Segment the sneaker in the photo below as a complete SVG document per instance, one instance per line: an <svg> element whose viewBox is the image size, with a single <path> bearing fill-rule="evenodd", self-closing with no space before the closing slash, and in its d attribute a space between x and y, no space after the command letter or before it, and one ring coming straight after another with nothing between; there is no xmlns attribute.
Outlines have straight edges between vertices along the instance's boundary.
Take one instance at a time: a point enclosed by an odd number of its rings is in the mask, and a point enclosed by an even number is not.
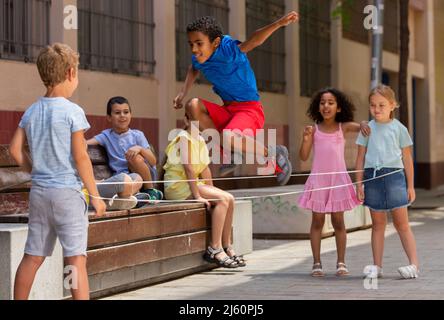
<svg viewBox="0 0 444 320"><path fill-rule="evenodd" d="M111 200L107 201L106 200L107 211L125 210L129 210L132 209L137 206L138 201L136 197L132 196L128 198L119 198L116 194Z"/></svg>
<svg viewBox="0 0 444 320"><path fill-rule="evenodd" d="M288 150L285 146L279 145L277 145L275 151L276 172L278 184L282 186L287 184L291 177L292 171L292 165L289 159L289 155Z"/></svg>
<svg viewBox="0 0 444 320"><path fill-rule="evenodd" d="M365 278L369 278L373 279L378 278L382 278L383 274L383 269L376 265L369 265L365 267L363 272Z"/></svg>
<svg viewBox="0 0 444 320"><path fill-rule="evenodd" d="M135 208L137 209L150 205L155 204L155 200L157 200L150 195L151 194L145 193L140 192L136 194L135 197L138 201L138 202Z"/></svg>
<svg viewBox="0 0 444 320"><path fill-rule="evenodd" d="M412 264L412 265L402 267L398 268L398 271L403 278L406 279L413 279L418 278L419 274L419 272L416 266Z"/></svg>
<svg viewBox="0 0 444 320"><path fill-rule="evenodd" d="M140 190L140 193L144 193L150 195L152 201L153 200L163 200L164 198L163 192L154 188L150 188L152 189L144 189ZM146 199L149 200L151 199Z"/></svg>

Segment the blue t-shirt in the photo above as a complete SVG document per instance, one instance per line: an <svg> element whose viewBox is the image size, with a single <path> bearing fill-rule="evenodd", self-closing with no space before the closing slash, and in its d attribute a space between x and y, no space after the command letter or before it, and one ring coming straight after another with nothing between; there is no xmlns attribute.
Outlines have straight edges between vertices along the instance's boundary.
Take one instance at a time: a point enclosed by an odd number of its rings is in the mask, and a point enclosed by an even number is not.
<svg viewBox="0 0 444 320"><path fill-rule="evenodd" d="M76 168L71 149L72 141L72 134L82 130L87 131L90 127L82 108L66 99L61 97L53 98L46 98L42 97L27 110L19 123L19 127L25 130L30 150L32 161L32 185L48 188L73 188L80 191L82 183Z"/></svg>
<svg viewBox="0 0 444 320"><path fill-rule="evenodd" d="M395 118L394 120L388 123L378 123L374 120L369 123L369 127L371 128L371 135L368 137L364 137L361 132L357 139L356 144L366 147L367 151L365 159L365 168L373 168L378 170L382 168L405 168L402 159L402 149L412 146L413 143L407 128Z"/></svg>
<svg viewBox="0 0 444 320"><path fill-rule="evenodd" d="M130 147L139 146L145 149L151 148L143 132L136 130L130 129L126 132L122 134L117 133L111 129L107 129L95 137L101 146L105 147L108 155L110 168L114 171L114 174L129 173L128 162L125 156ZM157 179L156 169L150 166L149 165L153 180Z"/></svg>
<svg viewBox="0 0 444 320"><path fill-rule="evenodd" d="M256 78L246 54L242 52L238 46L241 42L237 40L233 40L230 36L226 35L222 39L221 44L207 61L202 64L200 64L193 54L192 59L192 64L194 69L202 72L208 81L212 83L214 92L221 97L223 101L234 101L238 102L255 101L259 101L260 97L258 92Z"/></svg>

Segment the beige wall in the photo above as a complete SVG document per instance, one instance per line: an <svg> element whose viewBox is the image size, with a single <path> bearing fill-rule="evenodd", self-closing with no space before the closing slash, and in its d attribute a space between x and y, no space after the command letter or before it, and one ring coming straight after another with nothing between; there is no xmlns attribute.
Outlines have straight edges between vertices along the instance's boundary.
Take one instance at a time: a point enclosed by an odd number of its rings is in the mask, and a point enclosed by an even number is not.
<svg viewBox="0 0 444 320"><path fill-rule="evenodd" d="M45 94L45 88L41 81L35 64L26 64L22 62L9 61L5 60L0 60L0 86L1 90L0 99L0 110L15 111L23 111L36 100L36 98Z"/></svg>
<svg viewBox="0 0 444 320"><path fill-rule="evenodd" d="M436 99L436 119L437 117L436 125L437 129L436 134L437 136L433 139L437 142L434 147L436 151L436 161L440 162L444 162L444 111L444 1L440 0L435 0L435 4L434 11L435 15L434 19L435 29L435 42L434 40L435 48L435 71Z"/></svg>
<svg viewBox="0 0 444 320"><path fill-rule="evenodd" d="M158 80L147 78L140 78L127 75L111 74L103 72L97 72L82 70L79 73L79 86L77 91L72 100L80 104L84 109L87 114L96 115L106 115L106 102L113 96L124 96L129 100L132 108L133 117L152 118L159 118L158 101Z"/></svg>

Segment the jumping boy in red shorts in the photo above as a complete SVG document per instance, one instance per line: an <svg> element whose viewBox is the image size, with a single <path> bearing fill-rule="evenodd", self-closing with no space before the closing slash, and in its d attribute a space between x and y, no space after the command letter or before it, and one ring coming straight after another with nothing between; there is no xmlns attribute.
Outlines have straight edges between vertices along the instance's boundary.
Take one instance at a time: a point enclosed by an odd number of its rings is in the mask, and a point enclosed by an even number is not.
<svg viewBox="0 0 444 320"><path fill-rule="evenodd" d="M298 13L291 12L273 23L256 31L247 41L241 42L223 34L222 28L213 17L203 17L188 25L187 30L190 47L193 53L192 64L189 68L183 89L174 100L174 106L177 110L183 107L183 101L200 72L204 74L207 80L212 83L214 92L220 96L223 102L221 106L202 99L192 99L184 105L190 120L199 121L200 130L215 129L222 133L227 141L232 141L239 133L232 130L243 132L248 129L254 134L245 133L241 135L244 142L241 147L231 144L233 150L244 154L254 152L256 130L263 129L265 120L254 73L248 60L247 53L259 46L280 28L298 21ZM280 185L286 185L291 176L292 170L291 163L288 158L288 149L284 146L279 146L260 147L256 149L257 156L267 158L277 176L277 180Z"/></svg>

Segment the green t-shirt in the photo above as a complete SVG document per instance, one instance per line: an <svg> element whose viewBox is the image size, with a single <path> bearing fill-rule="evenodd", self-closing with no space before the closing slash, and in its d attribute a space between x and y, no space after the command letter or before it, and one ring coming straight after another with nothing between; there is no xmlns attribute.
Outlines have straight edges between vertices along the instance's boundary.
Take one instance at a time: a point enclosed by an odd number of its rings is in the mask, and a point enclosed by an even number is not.
<svg viewBox="0 0 444 320"><path fill-rule="evenodd" d="M402 149L412 146L413 142L406 127L396 119L388 123L378 123L373 120L368 124L371 129L371 135L368 137L364 137L361 132L357 139L356 144L366 147L367 151L365 159L365 169L370 168L380 169L383 168L404 168L402 157Z"/></svg>

